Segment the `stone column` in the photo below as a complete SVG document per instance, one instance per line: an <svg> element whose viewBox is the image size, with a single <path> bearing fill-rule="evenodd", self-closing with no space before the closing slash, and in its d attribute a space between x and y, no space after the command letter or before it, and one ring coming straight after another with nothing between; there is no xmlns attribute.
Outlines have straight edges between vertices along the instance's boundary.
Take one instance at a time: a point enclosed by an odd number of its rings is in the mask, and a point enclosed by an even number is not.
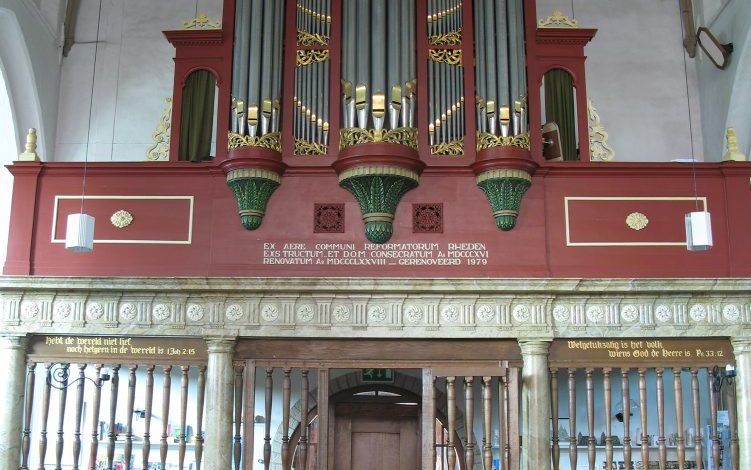
<svg viewBox="0 0 751 470"><path fill-rule="evenodd" d="M548 361L548 355L550 340L541 339L519 340L523 360L522 379L522 470L550 470L551 466L550 429L550 383Z"/></svg>
<svg viewBox="0 0 751 470"><path fill-rule="evenodd" d="M23 404L25 389L25 365L27 338L23 336L0 336L0 377L3 383L3 391L0 395L0 470L17 470L20 465L20 455L23 419Z"/></svg>
<svg viewBox="0 0 751 470"><path fill-rule="evenodd" d="M737 418L738 433L740 452L740 466L737 468L746 469L751 469L751 395L748 390L751 390L751 338L733 338L732 342L736 363L736 369L737 375L735 381L736 390Z"/></svg>
<svg viewBox="0 0 751 470"><path fill-rule="evenodd" d="M232 469L233 427L233 362L235 339L226 337L207 337L208 359L205 398L205 411L206 421L204 461L203 469Z"/></svg>

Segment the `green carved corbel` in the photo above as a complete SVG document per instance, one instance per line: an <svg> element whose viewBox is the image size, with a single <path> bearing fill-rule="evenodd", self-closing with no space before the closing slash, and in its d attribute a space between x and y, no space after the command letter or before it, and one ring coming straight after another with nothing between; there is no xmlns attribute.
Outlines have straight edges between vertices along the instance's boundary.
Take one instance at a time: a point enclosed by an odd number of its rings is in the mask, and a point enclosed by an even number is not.
<svg viewBox="0 0 751 470"><path fill-rule="evenodd" d="M242 225L248 230L254 230L260 227L270 197L280 184L280 176L275 172L263 169L249 168L230 170L227 175L227 183L233 193L237 203Z"/></svg>
<svg viewBox="0 0 751 470"><path fill-rule="evenodd" d="M525 171L514 169L493 169L477 174L477 184L485 194L491 206L497 227L501 230L508 231L514 228L524 194L531 185L531 175Z"/></svg>
<svg viewBox="0 0 751 470"><path fill-rule="evenodd" d="M339 176L340 186L352 193L360 207L365 225L365 235L371 242L380 244L388 241L393 233L393 221L397 206L404 194L418 185L418 173L403 168L384 166L365 166L352 168L343 172Z"/></svg>

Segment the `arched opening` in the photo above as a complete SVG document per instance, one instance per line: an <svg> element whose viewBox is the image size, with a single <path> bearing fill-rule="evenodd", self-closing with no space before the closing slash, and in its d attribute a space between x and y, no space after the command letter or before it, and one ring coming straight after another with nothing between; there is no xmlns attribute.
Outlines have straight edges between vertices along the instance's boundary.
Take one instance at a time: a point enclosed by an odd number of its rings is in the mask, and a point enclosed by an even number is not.
<svg viewBox="0 0 751 470"><path fill-rule="evenodd" d="M0 62L0 166L10 164L16 157L18 150L18 144L16 140L16 128L11 110L10 95L5 79L4 70ZM0 268L4 263L6 258L10 213L13 179L11 174L4 168L0 168L0 213Z"/></svg>
<svg viewBox="0 0 751 470"><path fill-rule="evenodd" d="M216 77L208 70L200 69L194 71L186 78L182 93L182 106L180 126L179 159L183 161L201 161L210 160L215 152L216 119L217 99L218 95Z"/></svg>
<svg viewBox="0 0 751 470"><path fill-rule="evenodd" d="M573 78L568 71L555 67L544 74L540 92L542 105L541 113L543 122L544 154L547 160L553 160L574 161L579 160L577 120L576 91Z"/></svg>

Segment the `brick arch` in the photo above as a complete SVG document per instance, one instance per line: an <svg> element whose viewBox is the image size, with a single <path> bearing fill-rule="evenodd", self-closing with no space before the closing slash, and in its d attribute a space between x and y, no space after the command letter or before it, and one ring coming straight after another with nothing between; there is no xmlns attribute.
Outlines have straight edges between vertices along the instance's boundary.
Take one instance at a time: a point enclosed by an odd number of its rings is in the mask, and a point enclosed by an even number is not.
<svg viewBox="0 0 751 470"><path fill-rule="evenodd" d="M346 374L331 381L329 389L331 396L349 389L360 388L366 386L379 387L375 384L362 383L360 371ZM401 389L418 396L422 396L422 387L420 379L394 371L394 382L388 385L390 389ZM270 467L275 470L281 470L281 450L283 430L280 423L272 439L272 451ZM291 407L290 411L289 432L290 437L296 431L300 424L302 399L298 399ZM461 410L456 409L457 433L462 441L466 441L466 434L464 426L464 416ZM435 398L438 404L439 412L446 417L446 398L444 393L436 390ZM311 389L308 395L310 410L317 409L317 389Z"/></svg>

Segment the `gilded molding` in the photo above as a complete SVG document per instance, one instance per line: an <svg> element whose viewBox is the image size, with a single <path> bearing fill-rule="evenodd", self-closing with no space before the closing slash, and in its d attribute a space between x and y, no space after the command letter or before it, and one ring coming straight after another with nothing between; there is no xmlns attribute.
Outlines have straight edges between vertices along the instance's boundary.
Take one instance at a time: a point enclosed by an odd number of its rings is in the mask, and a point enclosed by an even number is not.
<svg viewBox="0 0 751 470"><path fill-rule="evenodd" d="M131 213L125 210L121 209L112 214L110 221L112 225L120 229L122 229L130 225L133 221L133 217Z"/></svg>
<svg viewBox="0 0 751 470"><path fill-rule="evenodd" d="M230 131L228 134L229 138L228 143L228 149L231 150L243 147L260 147L267 148L281 152L281 134L277 132L269 133L259 137L255 137L247 136L236 133Z"/></svg>
<svg viewBox="0 0 751 470"><path fill-rule="evenodd" d="M298 30L297 33L297 46L327 46L329 43L329 38L323 35L319 34L310 33L306 31Z"/></svg>
<svg viewBox="0 0 751 470"><path fill-rule="evenodd" d="M496 147L507 146L513 146L528 150L530 149L530 138L529 133L525 133L514 136L506 136L508 137L494 135L489 133L478 133L477 144L477 151Z"/></svg>
<svg viewBox="0 0 751 470"><path fill-rule="evenodd" d="M296 63L297 67L309 65L314 63L321 62L325 61L329 59L329 50L298 50L296 53Z"/></svg>
<svg viewBox="0 0 751 470"><path fill-rule="evenodd" d="M462 51L458 49L429 49L429 59L434 62L439 62L446 63L452 65L462 66Z"/></svg>
<svg viewBox="0 0 751 470"><path fill-rule="evenodd" d="M459 30L449 32L444 34L440 34L434 35L430 37L430 44L435 45L442 46L457 45L461 44L462 39L461 36L461 28L457 29Z"/></svg>
<svg viewBox="0 0 751 470"><path fill-rule="evenodd" d="M538 19L538 28L578 28L578 21L572 18L567 17L560 11L555 10L552 15L545 19Z"/></svg>
<svg viewBox="0 0 751 470"><path fill-rule="evenodd" d="M522 170L512 169L493 169L479 174L476 181L479 184L490 179L501 178L514 178L523 179L530 182L532 181L532 177L526 172Z"/></svg>
<svg viewBox="0 0 751 470"><path fill-rule="evenodd" d="M294 146L294 155L326 155L328 151L327 145L322 144L314 142L310 142L302 139L295 139Z"/></svg>
<svg viewBox="0 0 751 470"><path fill-rule="evenodd" d="M353 128L345 128L340 130L340 150L355 145L373 142L383 142L401 144L417 150L418 146L418 136L416 128L401 127L395 129L385 130L363 129L355 127Z"/></svg>
<svg viewBox="0 0 751 470"><path fill-rule="evenodd" d="M609 137L604 127L601 123L599 115L590 97L588 100L588 115L589 129L590 151L590 161L610 161L614 159L615 155L615 151L608 145L607 141Z"/></svg>
<svg viewBox="0 0 751 470"><path fill-rule="evenodd" d="M445 142L441 143L431 146L431 154L433 155L452 156L463 155L464 151L464 139L462 138L449 142Z"/></svg>
<svg viewBox="0 0 751 470"><path fill-rule="evenodd" d="M647 217L643 213L637 212L632 212L627 216L626 221L626 225L633 230L638 231L644 229L648 225L649 221Z"/></svg>
<svg viewBox="0 0 751 470"><path fill-rule="evenodd" d="M170 134L172 111L172 97L165 98L165 107L163 112L155 129L152 134L153 145L149 146L146 152L146 159L152 161L165 161L169 160L170 141Z"/></svg>
<svg viewBox="0 0 751 470"><path fill-rule="evenodd" d="M221 23L218 21L213 21L209 18L207 14L201 13L194 18L190 20L183 23L183 29L188 30L208 30L221 29Z"/></svg>

